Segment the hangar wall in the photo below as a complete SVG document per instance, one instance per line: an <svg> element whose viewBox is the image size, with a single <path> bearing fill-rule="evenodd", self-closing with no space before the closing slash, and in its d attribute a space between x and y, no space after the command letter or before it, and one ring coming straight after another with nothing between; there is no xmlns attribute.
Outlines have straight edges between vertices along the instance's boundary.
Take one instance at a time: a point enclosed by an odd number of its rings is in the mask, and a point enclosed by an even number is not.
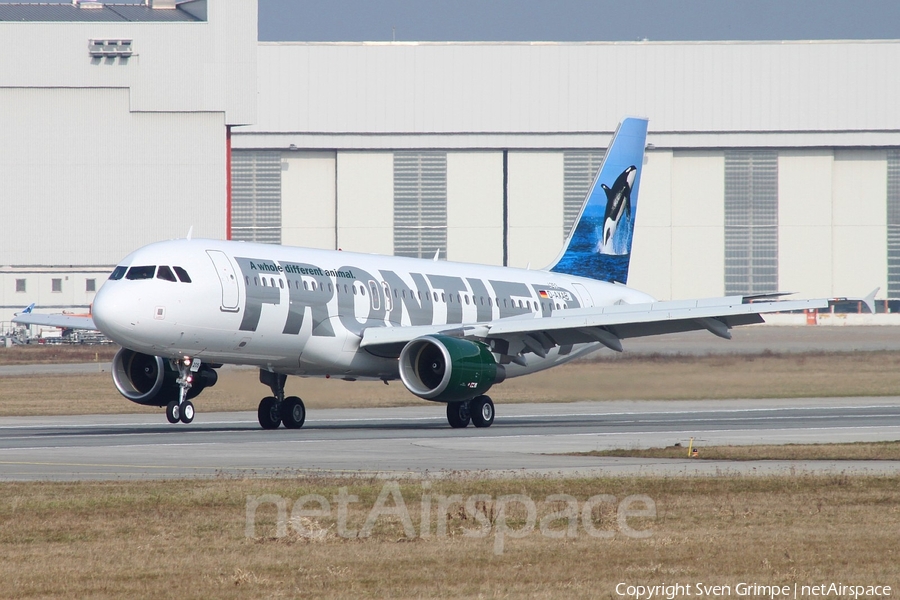
<svg viewBox="0 0 900 600"><path fill-rule="evenodd" d="M894 298L890 291L900 289L900 277L888 281L887 162L884 149L778 149L777 154L777 231L773 258L777 278L770 288L747 288L743 292L790 291L810 297L858 295L880 286L879 298ZM566 230L563 197L567 184L563 167L564 151L506 151L507 186L504 191L504 151L447 151L446 242L439 255L450 260L538 268L551 263L561 248ZM732 293L727 286L725 150L652 150L647 152L641 190L629 284L664 300ZM392 152L379 151L281 151L281 244L392 254L396 252L395 209ZM434 248L418 255L434 256Z"/></svg>
<svg viewBox="0 0 900 600"><path fill-rule="evenodd" d="M0 204L4 209L4 230L0 238L0 335L13 312L35 301L42 309L86 309L105 276L119 260L138 247L154 241L184 236L192 226L195 236L223 238L227 235L226 127L256 122L257 2L218 0L187 0L174 10L141 5L99 5L95 3L0 4L0 36L6 44L0 56ZM128 41L128 53L96 55L96 40Z"/></svg>
<svg viewBox="0 0 900 600"><path fill-rule="evenodd" d="M446 217L424 218L436 200L423 190L419 228L445 228L444 254L451 260L542 267L556 256L571 218L572 190L582 184L568 171L569 157L578 151L602 154L620 117L640 113L651 119L629 284L662 299L787 290L804 296L861 295L880 285L879 298L900 296L900 118L892 105L900 90L900 75L888 67L900 58L900 41L553 43L260 43L259 48L259 115L256 124L234 130L236 153L277 149L286 163L302 152L326 152L335 155L334 235L308 236L310 244L343 248L351 230L353 249L377 252L406 252L397 237L410 226L397 192L399 177L389 156L421 152L447 155L444 177ZM833 94L834 80L847 89L867 89L865 94ZM421 247L420 256L433 256L435 242ZM283 230L308 227L285 219ZM282 209L288 215L290 201L284 195ZM360 203L364 191L372 201Z"/></svg>

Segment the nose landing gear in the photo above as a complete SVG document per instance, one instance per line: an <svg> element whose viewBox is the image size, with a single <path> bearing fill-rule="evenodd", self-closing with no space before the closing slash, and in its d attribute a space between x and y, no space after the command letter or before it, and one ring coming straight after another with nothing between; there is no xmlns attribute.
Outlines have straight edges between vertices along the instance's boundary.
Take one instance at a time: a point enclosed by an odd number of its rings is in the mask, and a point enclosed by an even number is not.
<svg viewBox="0 0 900 600"><path fill-rule="evenodd" d="M166 411L167 420L173 424L180 421L186 424L193 421L195 413L194 406L187 398L188 393L192 386L194 374L199 370L201 362L199 359L192 359L188 356L173 362L173 366L177 368L179 375L177 381L179 398L170 402L167 406Z"/></svg>

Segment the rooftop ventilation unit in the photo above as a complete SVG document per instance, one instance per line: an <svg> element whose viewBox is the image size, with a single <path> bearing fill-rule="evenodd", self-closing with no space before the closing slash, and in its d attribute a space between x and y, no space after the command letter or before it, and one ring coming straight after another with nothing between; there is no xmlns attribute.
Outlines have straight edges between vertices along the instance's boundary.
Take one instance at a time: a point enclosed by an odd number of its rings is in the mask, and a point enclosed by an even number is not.
<svg viewBox="0 0 900 600"><path fill-rule="evenodd" d="M89 53L91 57L130 57L133 53L131 39L89 39Z"/></svg>

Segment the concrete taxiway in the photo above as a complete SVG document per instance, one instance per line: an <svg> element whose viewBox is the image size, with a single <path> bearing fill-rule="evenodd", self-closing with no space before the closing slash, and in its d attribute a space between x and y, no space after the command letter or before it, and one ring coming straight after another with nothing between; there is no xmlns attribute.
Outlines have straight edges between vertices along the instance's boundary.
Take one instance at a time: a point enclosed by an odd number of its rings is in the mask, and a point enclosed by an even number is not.
<svg viewBox="0 0 900 600"><path fill-rule="evenodd" d="M695 445L871 441L900 439L900 397L778 400L599 402L497 405L497 418L492 428L453 430L447 425L442 404L408 408L338 409L311 411L302 430L262 431L254 413L199 413L191 425L168 425L162 415L129 415L45 417L10 417L0 419L0 480L60 480L161 478L207 476L271 476L310 472L341 474L372 473L387 477L477 471L484 474L625 475L647 474L700 475L731 473L790 473L794 472L900 474L900 461L773 461L725 462L691 459L677 460L596 458L563 454L609 448L660 447L695 438Z"/></svg>

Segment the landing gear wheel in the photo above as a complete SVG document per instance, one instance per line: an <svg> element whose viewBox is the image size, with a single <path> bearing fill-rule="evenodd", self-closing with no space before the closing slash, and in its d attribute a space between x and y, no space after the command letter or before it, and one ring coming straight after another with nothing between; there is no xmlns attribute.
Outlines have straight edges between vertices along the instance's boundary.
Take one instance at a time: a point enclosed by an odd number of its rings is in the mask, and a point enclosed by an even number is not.
<svg viewBox="0 0 900 600"><path fill-rule="evenodd" d="M299 397L292 396L284 399L281 404L280 411L281 420L286 429L297 429L303 426L305 419L305 407L302 401Z"/></svg>
<svg viewBox="0 0 900 600"><path fill-rule="evenodd" d="M258 420L262 428L269 430L278 428L281 423L281 417L279 413L279 404L275 397L270 396L262 399L258 408Z"/></svg>
<svg viewBox="0 0 900 600"><path fill-rule="evenodd" d="M447 418L451 427L456 428L464 428L468 426L470 419L469 402L454 402L447 404Z"/></svg>
<svg viewBox="0 0 900 600"><path fill-rule="evenodd" d="M181 415L181 407L177 401L172 401L167 405L166 412L166 416L168 421L173 424L179 422Z"/></svg>
<svg viewBox="0 0 900 600"><path fill-rule="evenodd" d="M187 424L192 422L194 418L195 413L193 404L189 401L185 401L181 406L181 413L180 418L181 422Z"/></svg>
<svg viewBox="0 0 900 600"><path fill-rule="evenodd" d="M471 420L475 427L480 428L490 427L493 423L495 414L493 402L489 396L483 395L477 397L470 402Z"/></svg>

